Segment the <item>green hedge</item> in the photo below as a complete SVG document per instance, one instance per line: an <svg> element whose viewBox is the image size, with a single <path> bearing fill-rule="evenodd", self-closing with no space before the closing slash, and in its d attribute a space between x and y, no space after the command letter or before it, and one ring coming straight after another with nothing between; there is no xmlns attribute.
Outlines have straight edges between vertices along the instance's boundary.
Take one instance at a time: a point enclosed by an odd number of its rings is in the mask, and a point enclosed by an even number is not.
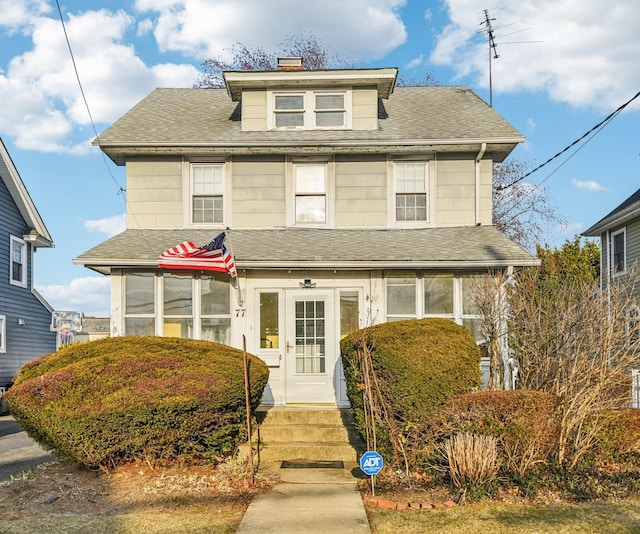
<svg viewBox="0 0 640 534"><path fill-rule="evenodd" d="M392 409L394 419L406 442L406 449L416 454L420 442L424 439L422 431L432 410L450 394L469 391L480 386L480 352L469 330L446 319L423 319L391 322L362 329L344 338L341 343L341 353L347 385L347 391L358 429L362 435L366 435L362 388L364 380L357 362L359 353L365 345L371 353L372 363L386 401ZM393 448L389 435L390 428L379 427L377 449L390 461L399 457Z"/></svg>
<svg viewBox="0 0 640 534"><path fill-rule="evenodd" d="M246 440L246 416L242 352L224 345L205 341L172 338L125 336L74 345L31 362L21 369L12 388L6 394L11 412L22 427L38 442L62 456L91 467L111 468L125 462L140 459L157 462L204 460L233 453L239 441ZM250 355L250 393L252 410L258 406L268 378L268 369L260 359Z"/></svg>

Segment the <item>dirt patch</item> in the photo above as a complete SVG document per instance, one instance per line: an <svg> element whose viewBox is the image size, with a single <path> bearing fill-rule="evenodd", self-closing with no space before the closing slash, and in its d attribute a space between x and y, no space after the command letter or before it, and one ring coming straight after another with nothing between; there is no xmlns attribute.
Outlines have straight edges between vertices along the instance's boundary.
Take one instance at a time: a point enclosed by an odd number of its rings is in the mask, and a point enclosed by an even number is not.
<svg viewBox="0 0 640 534"><path fill-rule="evenodd" d="M152 512L159 509L164 513L195 505L214 505L231 510L244 510L254 495L270 488L277 480L260 475L256 477L256 484L252 486L250 476L242 466L231 463L215 467L163 468L154 469L143 464L135 464L122 467L108 474L90 470L65 462L53 462L38 467L8 481L0 483L0 517L9 521L34 514L70 514L88 516L118 515L131 513Z"/></svg>

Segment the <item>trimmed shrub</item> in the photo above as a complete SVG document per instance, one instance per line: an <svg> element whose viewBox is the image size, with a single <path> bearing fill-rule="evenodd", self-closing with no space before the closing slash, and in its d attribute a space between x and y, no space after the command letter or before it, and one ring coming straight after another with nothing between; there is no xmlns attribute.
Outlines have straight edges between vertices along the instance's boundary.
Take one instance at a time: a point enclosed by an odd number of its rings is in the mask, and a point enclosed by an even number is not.
<svg viewBox="0 0 640 534"><path fill-rule="evenodd" d="M460 433L470 433L495 437L498 441L498 449L504 476L521 481L534 471L536 467L546 466L557 444L558 434L558 426L554 416L558 400L553 396L543 392L528 390L514 390L512 391L480 391L472 393L452 396L436 410L429 422L434 441L439 442Z"/></svg>
<svg viewBox="0 0 640 534"><path fill-rule="evenodd" d="M239 441L246 440L246 418L243 359L242 351L212 342L172 338L126 336L105 339L83 344L76 344L33 361L21 369L13 386L6 395L11 412L28 434L45 447L64 457L87 466L109 469L126 462L139 459L163 463L210 460L219 455L233 454ZM268 378L268 369L260 359L249 355L251 405L254 410L259 403Z"/></svg>
<svg viewBox="0 0 640 534"><path fill-rule="evenodd" d="M390 461L399 463L398 438L403 444L404 463L414 464L421 447L417 446L424 440L423 428L432 410L450 394L469 391L480 385L480 352L470 332L464 327L445 319L424 319L391 322L373 326L357 331L343 339L341 343L341 352L348 393L358 430L366 440L367 430L363 392L366 381L362 368L363 354L369 355L381 401L388 406L391 420L380 422L376 429L378 451Z"/></svg>
<svg viewBox="0 0 640 534"><path fill-rule="evenodd" d="M606 421L597 436L594 451L594 457L596 461L607 463L612 462L630 462L640 465L640 410L636 408L626 408L607 412Z"/></svg>

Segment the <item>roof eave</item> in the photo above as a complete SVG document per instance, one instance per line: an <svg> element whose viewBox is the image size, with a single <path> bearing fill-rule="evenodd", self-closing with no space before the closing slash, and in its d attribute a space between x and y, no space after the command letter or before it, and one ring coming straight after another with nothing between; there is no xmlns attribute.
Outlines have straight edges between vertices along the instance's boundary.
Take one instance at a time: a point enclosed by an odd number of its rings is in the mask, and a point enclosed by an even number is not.
<svg viewBox="0 0 640 534"><path fill-rule="evenodd" d="M612 214L604 218L583 232L582 235L592 237L598 237L604 232L612 228L623 225L635 218L640 217L640 202L632 205L620 212Z"/></svg>

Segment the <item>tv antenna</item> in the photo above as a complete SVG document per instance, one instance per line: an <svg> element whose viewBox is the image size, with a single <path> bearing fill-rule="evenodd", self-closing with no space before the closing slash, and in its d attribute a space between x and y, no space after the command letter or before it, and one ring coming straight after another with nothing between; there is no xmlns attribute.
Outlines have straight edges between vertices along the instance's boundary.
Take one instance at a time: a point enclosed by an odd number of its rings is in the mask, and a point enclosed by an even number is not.
<svg viewBox="0 0 640 534"><path fill-rule="evenodd" d="M497 19L493 18L490 18L488 10L484 8L483 12L485 19L479 24L485 26L484 30L487 34L488 38L489 62L489 87L490 107L492 107L492 59L498 59L497 46L495 39L494 31L491 23Z"/></svg>

